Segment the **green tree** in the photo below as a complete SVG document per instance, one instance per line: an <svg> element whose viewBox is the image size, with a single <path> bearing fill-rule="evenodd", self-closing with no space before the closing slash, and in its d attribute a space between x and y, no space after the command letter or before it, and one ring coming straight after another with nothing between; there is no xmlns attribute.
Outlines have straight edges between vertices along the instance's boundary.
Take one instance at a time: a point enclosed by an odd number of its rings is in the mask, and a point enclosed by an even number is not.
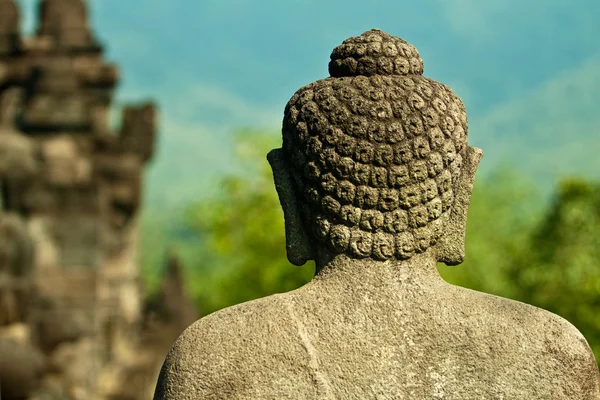
<svg viewBox="0 0 600 400"><path fill-rule="evenodd" d="M441 263L438 268L443 278L451 283L481 291L510 298L516 298L521 291L509 277L516 261L528 252L529 238L541 217L543 208L540 196L535 185L527 180L510 166L502 165L486 176L477 176L472 195L468 215L465 250L465 262L457 266L449 267Z"/></svg>
<svg viewBox="0 0 600 400"><path fill-rule="evenodd" d="M292 266L286 259L283 213L279 204L266 154L269 150L280 145L280 137L251 130L244 130L237 134L234 160L239 164L239 173L222 179L219 193L215 198L193 205L188 212L188 227L202 238L202 245L195 257L200 265L194 265L193 291L197 296L204 314L238 303L297 288L310 280L314 274L314 262L301 267Z"/></svg>
<svg viewBox="0 0 600 400"><path fill-rule="evenodd" d="M585 336L600 362L600 185L576 179L565 180L560 186L551 205L530 239L529 253L522 256L515 265L511 278L516 282L520 292L516 298L559 314L575 325Z"/></svg>

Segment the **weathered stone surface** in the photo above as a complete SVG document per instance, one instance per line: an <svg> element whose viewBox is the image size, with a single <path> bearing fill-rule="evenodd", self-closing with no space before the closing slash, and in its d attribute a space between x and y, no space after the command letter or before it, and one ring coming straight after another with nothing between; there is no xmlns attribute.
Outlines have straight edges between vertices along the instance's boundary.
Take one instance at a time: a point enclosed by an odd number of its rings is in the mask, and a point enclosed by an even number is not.
<svg viewBox="0 0 600 400"><path fill-rule="evenodd" d="M19 10L14 1L15 0L0 0L0 54L9 54L15 51L18 45L19 33L19 27L20 17Z"/></svg>
<svg viewBox="0 0 600 400"><path fill-rule="evenodd" d="M166 324L153 331L140 333L144 296L141 286L137 233L143 171L154 150L156 108L150 103L125 107L121 129L114 133L108 125L108 112L120 73L115 65L107 63L89 27L86 4L84 0L40 0L39 23L36 36L21 40L19 29L19 11L14 0L0 0L0 209L0 348L23 326L27 326L28 340L20 340L15 352L5 355L0 349L0 377L3 398L11 400L4 388L21 387L23 397L40 400L57 400L118 398L141 399L151 395L162 356L183 328ZM47 363L37 389L25 381L22 371L29 371L29 383L36 370L28 360L41 351ZM133 376L143 377L145 388L131 388L127 379ZM114 372L110 391L101 381L109 372ZM142 346L145 354L141 361L131 362ZM28 251L22 245L22 237L27 237ZM130 397L118 397L120 388ZM24 359L26 364L17 364L16 356Z"/></svg>
<svg viewBox="0 0 600 400"><path fill-rule="evenodd" d="M0 326L3 326L24 321L27 317L29 300L31 296L33 279L32 275L34 250L32 240L23 221L19 216L12 214L0 213Z"/></svg>
<svg viewBox="0 0 600 400"><path fill-rule="evenodd" d="M194 304L186 295L186 290L180 261L175 254L171 252L168 256L165 274L162 281L157 295L155 299L147 304L148 312L152 316L155 321L159 321L165 324L165 326L170 326L176 331L178 331L177 336L187 328L191 321L195 321L198 317L198 312Z"/></svg>
<svg viewBox="0 0 600 400"><path fill-rule="evenodd" d="M0 377L2 398L10 399L25 395L35 388L39 383L39 378L44 368L44 358L32 341L29 327L23 323L29 318L29 307L33 291L33 249L32 240L22 219L17 215L0 212Z"/></svg>
<svg viewBox="0 0 600 400"><path fill-rule="evenodd" d="M140 156L142 161L146 162L150 160L154 152L156 125L156 109L155 105L151 103L127 107L123 110L123 125L121 135L123 142L124 148Z"/></svg>
<svg viewBox="0 0 600 400"><path fill-rule="evenodd" d="M87 19L87 10L83 0L42 0L39 8L40 24L38 31L38 35L52 38L58 46L65 48L85 49L90 47L97 46L90 32Z"/></svg>
<svg viewBox="0 0 600 400"><path fill-rule="evenodd" d="M11 34L19 34L19 23L20 17L19 10L14 1L15 0L0 0L0 11L2 11L0 14L0 35Z"/></svg>
<svg viewBox="0 0 600 400"><path fill-rule="evenodd" d="M43 65L34 67L31 73L32 78L29 84L33 87L33 91L27 100L27 105L24 111L22 123L24 130L28 132L53 132L68 131L85 132L91 130L93 99L82 90L81 77L72 63L67 60L59 58Z"/></svg>
<svg viewBox="0 0 600 400"><path fill-rule="evenodd" d="M45 366L45 361L43 355L36 347L29 343L24 343L0 336L0 369L0 378L2 381L2 398L9 399L24 399L39 386L39 382Z"/></svg>
<svg viewBox="0 0 600 400"><path fill-rule="evenodd" d="M18 88L11 88L1 93L0 98L0 177L1 181L21 182L32 179L38 172L39 164L39 153L37 144L32 140L17 130L15 123L23 98L23 91Z"/></svg>
<svg viewBox="0 0 600 400"><path fill-rule="evenodd" d="M94 269L100 266L102 259L102 249L103 245L101 237L102 226L95 215L84 215L74 212L61 215L60 220L54 223L54 238L59 250L62 264L64 268L73 268Z"/></svg>
<svg viewBox="0 0 600 400"><path fill-rule="evenodd" d="M330 78L307 85L295 94L286 107L283 128L283 148L272 151L268 156L285 216L288 258L296 265L315 258L318 273L310 283L297 290L238 305L207 316L189 327L175 343L163 364L154 399L437 399L600 399L600 375L591 350L577 329L556 315L529 305L450 285L439 276L436 266L439 260L453 266L463 261L466 218L474 177L483 151L467 145L467 118L463 103L448 87L422 76L423 63L414 47L376 29L347 40L331 53Z"/></svg>
<svg viewBox="0 0 600 400"><path fill-rule="evenodd" d="M60 135L46 139L41 142L41 151L45 167L44 173L46 176L46 181L56 187L68 187L84 185L91 185L94 171L94 167L89 152L87 155L79 146L75 139L68 135Z"/></svg>

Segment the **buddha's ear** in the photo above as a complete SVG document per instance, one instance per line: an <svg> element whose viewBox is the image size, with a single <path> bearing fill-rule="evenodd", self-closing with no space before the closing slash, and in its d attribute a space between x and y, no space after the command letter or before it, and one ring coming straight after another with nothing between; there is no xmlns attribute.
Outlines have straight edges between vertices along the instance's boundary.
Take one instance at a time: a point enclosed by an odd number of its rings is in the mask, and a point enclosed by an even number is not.
<svg viewBox="0 0 600 400"><path fill-rule="evenodd" d="M286 247L287 257L290 263L299 266L303 265L309 260L314 260L316 254L311 240L306 231L303 222L299 206L290 171L282 149L274 149L268 153L267 158L272 168L275 185L284 214L285 222Z"/></svg>
<svg viewBox="0 0 600 400"><path fill-rule="evenodd" d="M467 215L469 205L475 176L479 163L483 155L483 151L478 148L468 146L460 177L455 187L455 197L450 217L444 228L444 233L436 247L437 260L448 265L458 265L464 261L465 253L465 242Z"/></svg>

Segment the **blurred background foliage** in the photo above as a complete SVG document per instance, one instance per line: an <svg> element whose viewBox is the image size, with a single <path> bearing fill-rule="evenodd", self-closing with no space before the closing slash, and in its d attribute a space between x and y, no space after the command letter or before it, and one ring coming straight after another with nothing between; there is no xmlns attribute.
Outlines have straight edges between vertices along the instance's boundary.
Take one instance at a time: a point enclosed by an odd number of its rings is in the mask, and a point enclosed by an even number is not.
<svg viewBox="0 0 600 400"><path fill-rule="evenodd" d="M561 315L577 327L584 335L600 361L600 183L575 178L565 179L552 190L542 188L509 165L498 165L491 173L476 178L468 219L466 246L466 261L458 267L438 266L444 279L453 284L529 303ZM149 289L155 287L160 273L161 255L165 247L176 247L185 261L189 293L195 298L203 315L231 305L276 293L292 290L310 281L314 273L314 263L299 267L292 266L286 259L283 217L278 201L266 155L269 150L280 146L280 135L245 129L236 134L233 173L221 179L218 192L208 200L191 204L177 215L166 214L147 216L142 227L142 243L143 267Z"/></svg>

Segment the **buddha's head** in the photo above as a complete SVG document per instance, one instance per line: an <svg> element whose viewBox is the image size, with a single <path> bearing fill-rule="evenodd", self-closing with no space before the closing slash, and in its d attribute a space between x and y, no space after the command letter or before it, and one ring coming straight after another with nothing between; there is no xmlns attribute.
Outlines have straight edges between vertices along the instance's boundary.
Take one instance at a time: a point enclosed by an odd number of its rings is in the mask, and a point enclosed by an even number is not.
<svg viewBox="0 0 600 400"><path fill-rule="evenodd" d="M408 260L416 254L427 252L440 261L453 265L461 263L464 257L466 216L475 172L483 151L467 145L467 117L463 102L446 86L423 76L423 63L416 48L401 39L377 30L372 30L346 40L333 50L329 66L330 78L311 83L297 91L286 106L283 124L283 148L274 150L268 156L285 216L288 260L298 266L323 254L345 254L350 258L382 260Z"/></svg>

